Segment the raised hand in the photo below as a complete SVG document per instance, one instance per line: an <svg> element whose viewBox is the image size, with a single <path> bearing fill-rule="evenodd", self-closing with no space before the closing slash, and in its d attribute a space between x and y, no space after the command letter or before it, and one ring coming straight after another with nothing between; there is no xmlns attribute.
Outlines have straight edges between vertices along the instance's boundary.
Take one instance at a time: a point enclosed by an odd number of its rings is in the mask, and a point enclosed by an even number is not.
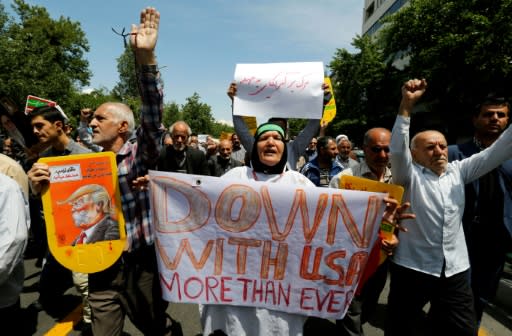
<svg viewBox="0 0 512 336"><path fill-rule="evenodd" d="M229 98L233 101L234 97L235 96L237 91L237 87L236 82L231 82L229 87L228 88L227 94Z"/></svg>
<svg viewBox="0 0 512 336"><path fill-rule="evenodd" d="M402 98L399 111L399 115L406 116L410 116L412 109L416 103L421 97L425 93L427 86L427 81L424 79L411 79L404 83L401 90L402 94Z"/></svg>
<svg viewBox="0 0 512 336"><path fill-rule="evenodd" d="M411 79L404 83L402 87L402 97L407 99L408 100L415 102L425 93L427 87L427 83L425 79Z"/></svg>
<svg viewBox="0 0 512 336"><path fill-rule="evenodd" d="M156 64L156 60L154 55L154 51L157 41L160 17L160 13L153 7L148 7L141 11L140 18L140 22L139 26L132 24L130 39L130 44L135 53L138 64Z"/></svg>

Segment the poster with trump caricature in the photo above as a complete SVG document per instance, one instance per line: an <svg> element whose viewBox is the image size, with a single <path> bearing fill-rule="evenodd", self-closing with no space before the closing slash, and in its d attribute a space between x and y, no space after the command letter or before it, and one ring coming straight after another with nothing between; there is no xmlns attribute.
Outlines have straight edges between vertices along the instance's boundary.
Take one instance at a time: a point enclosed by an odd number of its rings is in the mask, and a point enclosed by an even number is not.
<svg viewBox="0 0 512 336"><path fill-rule="evenodd" d="M49 187L43 191L42 197L48 240L50 251L57 261L67 268L77 272L92 273L106 269L110 266L120 257L125 245L125 225L121 207L115 154L107 152L43 158L38 161L49 165L50 179Z"/></svg>

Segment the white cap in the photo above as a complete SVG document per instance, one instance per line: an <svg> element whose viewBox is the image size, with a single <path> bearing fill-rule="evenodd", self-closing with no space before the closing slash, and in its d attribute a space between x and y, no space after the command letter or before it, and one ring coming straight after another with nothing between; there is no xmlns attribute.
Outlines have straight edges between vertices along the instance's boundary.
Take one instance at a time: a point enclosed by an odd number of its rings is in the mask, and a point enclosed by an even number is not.
<svg viewBox="0 0 512 336"><path fill-rule="evenodd" d="M345 140L349 141L349 140L348 136L344 135L345 134L341 134L337 136L335 140L336 140L336 144L339 144L340 141Z"/></svg>

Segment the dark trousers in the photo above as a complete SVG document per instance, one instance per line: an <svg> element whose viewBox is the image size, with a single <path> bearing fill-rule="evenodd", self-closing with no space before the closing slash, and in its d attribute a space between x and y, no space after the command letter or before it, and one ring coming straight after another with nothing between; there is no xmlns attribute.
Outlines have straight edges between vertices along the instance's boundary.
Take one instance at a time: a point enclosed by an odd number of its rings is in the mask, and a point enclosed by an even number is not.
<svg viewBox="0 0 512 336"><path fill-rule="evenodd" d="M391 263L390 270L391 277L390 284L390 291L388 301L388 316L385 331L385 336L409 336L414 335L417 328L417 323L421 317L423 308L428 301L432 307L429 324L430 330L428 335L442 335L473 336L477 335L476 320L472 293L468 279L469 272L465 271L449 277L444 277L444 271L440 278L410 269Z"/></svg>
<svg viewBox="0 0 512 336"><path fill-rule="evenodd" d="M166 335L169 331L168 325L170 323L165 312L168 305L162 298L155 251L154 246L140 248L133 252L123 254L119 261L109 268L101 272L89 274L89 300L92 312L92 326L93 334L98 336L109 335L122 335L125 315L129 317L133 324L145 335Z"/></svg>
<svg viewBox="0 0 512 336"><path fill-rule="evenodd" d="M367 281L363 286L359 295L354 296L345 316L340 320L336 320L336 326L339 336L363 336L364 334L362 327L374 313L377 307L379 297L386 283L390 260L386 259L383 264L379 265L375 272Z"/></svg>
<svg viewBox="0 0 512 336"><path fill-rule="evenodd" d="M506 259L506 253L512 249L512 241L507 231L503 230L500 238L496 238L492 240L484 240L479 238L478 243L474 243L468 246L471 268L471 285L475 300L475 307L477 319L480 323L483 313L489 302L493 300L496 294L501 277L503 273L504 266Z"/></svg>
<svg viewBox="0 0 512 336"><path fill-rule="evenodd" d="M23 321L20 307L20 303L19 298L16 303L10 306L6 307L0 308L0 324L2 327L2 334L9 335L19 335L21 330L23 330L22 325Z"/></svg>
<svg viewBox="0 0 512 336"><path fill-rule="evenodd" d="M49 252L46 257L46 261L41 272L39 286L39 302L48 313L52 316L54 311L58 311L62 302L62 296L67 290L73 286L72 274L70 270L61 265Z"/></svg>

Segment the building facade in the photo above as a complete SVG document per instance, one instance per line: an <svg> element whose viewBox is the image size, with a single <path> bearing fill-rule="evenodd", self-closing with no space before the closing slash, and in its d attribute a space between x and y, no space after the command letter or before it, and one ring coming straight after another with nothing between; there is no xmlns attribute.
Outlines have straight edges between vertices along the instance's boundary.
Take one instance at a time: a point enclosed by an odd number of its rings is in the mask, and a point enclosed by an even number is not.
<svg viewBox="0 0 512 336"><path fill-rule="evenodd" d="M382 23L380 19L385 17L398 11L402 7L407 4L409 0L365 0L363 15L362 35L373 35L382 27Z"/></svg>

